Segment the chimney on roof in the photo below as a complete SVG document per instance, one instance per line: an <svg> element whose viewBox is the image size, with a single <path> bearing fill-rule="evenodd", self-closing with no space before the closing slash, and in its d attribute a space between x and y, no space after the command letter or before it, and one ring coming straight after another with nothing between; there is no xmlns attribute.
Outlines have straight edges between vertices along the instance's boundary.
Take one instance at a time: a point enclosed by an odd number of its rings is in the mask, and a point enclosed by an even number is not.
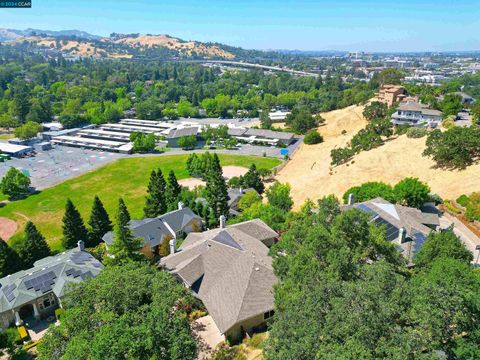
<svg viewBox="0 0 480 360"><path fill-rule="evenodd" d="M84 241L80 240L80 242L79 240L77 244L78 246L78 250L80 251L84 251L85 249L85 245Z"/></svg>
<svg viewBox="0 0 480 360"><path fill-rule="evenodd" d="M398 238L398 242L399 244L403 244L405 241L406 236L406 232L405 228L401 227L399 230Z"/></svg>
<svg viewBox="0 0 480 360"><path fill-rule="evenodd" d="M178 210L182 210L184 207L184 203L181 201L179 201L178 204Z"/></svg>
<svg viewBox="0 0 480 360"><path fill-rule="evenodd" d="M169 241L170 250L170 254L174 254L176 251L176 239L174 238Z"/></svg>
<svg viewBox="0 0 480 360"><path fill-rule="evenodd" d="M353 205L354 203L354 194L352 193L351 192L348 196L348 205Z"/></svg>
<svg viewBox="0 0 480 360"><path fill-rule="evenodd" d="M220 228L223 229L226 227L226 217L223 215L222 214L219 218Z"/></svg>

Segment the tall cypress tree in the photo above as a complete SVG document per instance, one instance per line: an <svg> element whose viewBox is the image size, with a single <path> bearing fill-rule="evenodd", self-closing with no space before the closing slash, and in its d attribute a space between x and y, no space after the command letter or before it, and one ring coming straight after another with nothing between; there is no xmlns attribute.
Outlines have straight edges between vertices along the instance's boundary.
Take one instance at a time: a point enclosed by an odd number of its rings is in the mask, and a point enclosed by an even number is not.
<svg viewBox="0 0 480 360"><path fill-rule="evenodd" d="M250 168L249 169L246 174L242 177L242 184L244 187L251 188L255 189L259 194L263 193L265 188L255 164L251 164Z"/></svg>
<svg viewBox="0 0 480 360"><path fill-rule="evenodd" d="M178 203L182 188L180 184L178 183L177 179L173 170L172 169L169 173L168 178L166 189L166 201L169 209L173 210L177 207L177 203Z"/></svg>
<svg viewBox="0 0 480 360"><path fill-rule="evenodd" d="M223 176L223 172L218 155L215 152L210 163L210 172L213 172L218 174L221 176Z"/></svg>
<svg viewBox="0 0 480 360"><path fill-rule="evenodd" d="M0 278L19 271L23 268L23 264L21 259L17 253L4 241L0 238Z"/></svg>
<svg viewBox="0 0 480 360"><path fill-rule="evenodd" d="M222 215L227 216L229 211L228 202L229 199L227 187L225 180L221 174L217 172L213 171L210 175L207 181L206 186L206 198L208 206L210 207L216 219L217 219Z"/></svg>
<svg viewBox="0 0 480 360"><path fill-rule="evenodd" d="M32 222L28 221L25 227L25 236L23 242L19 247L18 254L22 260L24 265L29 268L33 266L34 262L41 259L51 255L50 249L44 237Z"/></svg>
<svg viewBox="0 0 480 360"><path fill-rule="evenodd" d="M102 237L108 232L112 230L113 228L111 221L105 208L103 204L97 195L95 195L90 216L88 223L90 227L88 235L88 240L87 247L95 247L102 241Z"/></svg>
<svg viewBox="0 0 480 360"><path fill-rule="evenodd" d="M86 242L88 240L88 233L80 214L71 200L67 199L63 221L63 235L62 244L65 249L70 249L76 247L79 240Z"/></svg>
<svg viewBox="0 0 480 360"><path fill-rule="evenodd" d="M141 239L137 238L134 238L130 225L130 215L126 206L122 198L119 199L115 225L114 230L114 238L112 243L109 248L109 253L113 256L115 264L129 259L139 259L139 252L142 247Z"/></svg>
<svg viewBox="0 0 480 360"><path fill-rule="evenodd" d="M150 218L156 217L164 214L167 210L166 193L165 195L166 187L166 183L162 173L159 168L158 171L152 170L147 190L146 203L145 201L144 213L145 217Z"/></svg>

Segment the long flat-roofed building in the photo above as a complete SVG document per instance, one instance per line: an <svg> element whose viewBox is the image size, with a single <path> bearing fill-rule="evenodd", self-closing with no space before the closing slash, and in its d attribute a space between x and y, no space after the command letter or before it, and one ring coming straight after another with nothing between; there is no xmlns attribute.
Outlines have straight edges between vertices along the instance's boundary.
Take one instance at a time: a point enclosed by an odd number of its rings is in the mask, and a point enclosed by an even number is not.
<svg viewBox="0 0 480 360"><path fill-rule="evenodd" d="M294 134L287 132L276 131L264 129L246 128L228 128L228 134L233 137L241 141L251 143L262 143L270 145L275 145L282 144L289 145L294 139Z"/></svg>
<svg viewBox="0 0 480 360"><path fill-rule="evenodd" d="M28 146L13 144L5 142L0 142L0 153L4 153L12 156L17 157L25 155L33 151L33 148L30 146Z"/></svg>
<svg viewBox="0 0 480 360"><path fill-rule="evenodd" d="M54 138L53 137L52 142L56 144L77 147L81 147L95 149L118 152L123 153L129 153L132 148L132 144L121 141L104 140L99 138L90 138L79 136L58 136Z"/></svg>

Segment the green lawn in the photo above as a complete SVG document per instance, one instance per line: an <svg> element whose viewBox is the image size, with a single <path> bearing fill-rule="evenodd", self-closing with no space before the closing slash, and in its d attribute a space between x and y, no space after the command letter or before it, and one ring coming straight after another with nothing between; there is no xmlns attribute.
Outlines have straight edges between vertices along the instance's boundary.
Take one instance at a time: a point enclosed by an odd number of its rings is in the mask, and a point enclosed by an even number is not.
<svg viewBox="0 0 480 360"><path fill-rule="evenodd" d="M0 140L8 140L13 138L16 136L12 133L10 134L0 134Z"/></svg>
<svg viewBox="0 0 480 360"><path fill-rule="evenodd" d="M83 216L85 221L87 221L95 193L100 197L112 219L114 214L119 196L123 197L130 211L132 218L142 218L144 198L149 177L152 169L160 168L165 175L173 169L178 179L189 177L185 164L188 155L173 155L169 156L129 158L122 159L98 169L44 190L23 200L10 203L0 209L0 215L17 221L21 230L27 219L32 220L47 239L53 249L61 250L62 218L66 199L70 197ZM247 167L254 162L258 168L271 168L281 163L280 159L263 157L249 156L225 155L219 155L222 165L234 165ZM15 241L20 234L18 233L10 240Z"/></svg>

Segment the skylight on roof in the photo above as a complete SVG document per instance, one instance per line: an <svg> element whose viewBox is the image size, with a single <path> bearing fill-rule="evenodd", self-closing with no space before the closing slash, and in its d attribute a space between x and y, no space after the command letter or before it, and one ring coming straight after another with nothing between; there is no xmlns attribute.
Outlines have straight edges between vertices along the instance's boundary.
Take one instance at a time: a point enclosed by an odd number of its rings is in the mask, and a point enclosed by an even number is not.
<svg viewBox="0 0 480 360"><path fill-rule="evenodd" d="M391 204L377 203L373 203L373 205L374 205L382 210L391 216L398 220L400 220L400 218L396 210L395 205Z"/></svg>

